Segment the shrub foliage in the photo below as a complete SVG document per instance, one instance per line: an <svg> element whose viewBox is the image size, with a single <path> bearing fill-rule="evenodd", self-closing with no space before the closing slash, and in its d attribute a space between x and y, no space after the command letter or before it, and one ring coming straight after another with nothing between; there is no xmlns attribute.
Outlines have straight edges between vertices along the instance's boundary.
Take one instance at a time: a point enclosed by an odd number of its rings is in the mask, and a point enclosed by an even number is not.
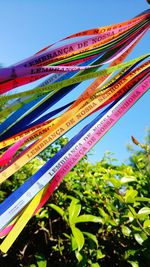
<svg viewBox="0 0 150 267"><path fill-rule="evenodd" d="M150 180L150 173L149 134L146 145L141 145L135 138L131 138L135 144L139 146L139 150L134 151L130 146L131 156L128 164L117 165L117 163L110 153L106 153L100 162L93 164L89 162L87 156L78 163L66 176L47 204L32 218L7 254L1 255L0 262L0 266L15 267L19 266L42 267L48 266L89 267L129 267L148 267L150 260ZM33 160L24 167L3 184L0 189L0 197L1 201L13 190L21 184L37 170L47 159L51 157L67 142L67 138L60 138L60 140L40 154L40 157Z"/></svg>

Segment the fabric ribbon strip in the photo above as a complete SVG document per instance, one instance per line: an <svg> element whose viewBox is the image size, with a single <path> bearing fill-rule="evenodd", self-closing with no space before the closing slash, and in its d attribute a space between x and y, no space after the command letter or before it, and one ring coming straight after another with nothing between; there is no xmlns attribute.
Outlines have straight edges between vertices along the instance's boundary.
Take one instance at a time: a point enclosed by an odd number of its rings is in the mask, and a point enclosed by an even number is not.
<svg viewBox="0 0 150 267"><path fill-rule="evenodd" d="M89 103L87 102L86 106L85 106L81 109L80 110L78 106L71 110L70 110L60 117L60 118L56 119L56 123L55 124L53 120L50 124L50 130L42 136L42 139L33 144L22 157L20 157L12 164L5 169L1 171L0 176L0 181L1 183L7 179L7 178L18 170L25 164L39 153L50 144L56 140L56 139L67 131L101 105L116 93L133 77L137 74L134 70L132 75L132 71L127 78L123 80L122 84L116 86L112 86L111 90L109 89L108 88L106 92L95 99L91 99ZM32 140L32 137L29 137L29 140ZM32 134L36 134L36 131L35 133Z"/></svg>
<svg viewBox="0 0 150 267"><path fill-rule="evenodd" d="M42 104L43 100L39 104L39 101L36 100L35 100L31 103L28 104L19 110L15 113L10 116L6 121L1 124L0 129L2 131L6 130L6 129L10 128L9 132L10 132L11 135L16 133L16 130L14 133L15 128L18 132L18 129L22 129L20 130L26 129L21 127L25 127L25 124L29 124L33 119L35 120L38 115L39 113L39 115L46 110L46 102L48 105L47 104L48 109L50 107L50 103L48 99L50 99L51 97L51 104L52 104L56 103L54 102L54 98L56 99L57 97L57 101L61 98L66 94L70 92L73 88L70 87L69 90L64 90L64 95L61 89L60 94L57 92L53 98L53 99L52 99L53 94L50 95L44 98L44 104ZM38 105L37 104L38 110L38 112L36 107L34 104L34 113L29 109L35 102L36 105L36 101L37 101ZM1 135L0 139L7 138L9 137L7 132L7 134ZM122 61L122 58L120 55L119 59L121 58L121 60L117 60L116 59L112 65L116 65L115 61L116 62L118 62ZM42 108L41 104L44 105L44 111ZM134 42L132 46L135 45L136 40L134 40ZM15 122L19 121L18 120L20 121L19 124ZM11 126L15 125L14 124L16 125L12 128ZM30 114L29 116L28 114L29 112ZM22 121L22 117L24 118ZM100 59L96 60L99 61L99 60ZM20 115L24 114L23 115L23 116ZM139 36L138 39L139 41ZM128 51L130 48L127 50ZM30 122L29 120L30 117ZM31 115L32 112L32 116ZM28 115L28 117L26 116ZM8 126L9 124L9 128ZM141 39L141 36L140 37ZM16 120L17 118L17 121Z"/></svg>
<svg viewBox="0 0 150 267"><path fill-rule="evenodd" d="M22 186L8 197L0 206L1 210L1 222L0 220L1 230L5 225L5 220L11 220L28 202L28 198L32 198L33 194L37 194L37 191L39 191L56 175L52 182L48 191L53 191L53 187L58 185L63 176L72 168L81 157L87 153L90 148L96 143L129 108L147 91L150 85L150 77L148 77L140 86L127 96L121 106L121 103L113 108L96 123L94 125L88 132L86 128L86 133L70 148L71 141L59 152L48 162L32 177L32 179L39 174L40 178L34 184L34 181L31 187L31 183L28 191L27 188L29 184L28 180L23 186ZM58 154L62 154L62 150L64 150L64 154L63 154L58 161ZM24 193L23 188L26 183L26 190ZM18 200L16 201L15 193L17 196Z"/></svg>
<svg viewBox="0 0 150 267"><path fill-rule="evenodd" d="M0 101L1 104L11 99L20 97L28 95L36 94L38 98L38 96L43 94L44 93L49 92L55 90L55 91L60 89L60 88L68 86L74 84L90 79L96 78L101 75L105 75L109 74L114 71L118 70L125 67L130 66L141 59L146 57L149 56L150 53L146 53L148 54L139 57L135 59L130 60L127 62L126 62L119 64L116 66L109 67L106 69L101 70L94 73L89 73L84 75L84 74L74 78L71 78L67 80L59 82L56 82L50 85L48 85L34 89L30 90L27 91L29 92L22 92L5 96L1 96Z"/></svg>
<svg viewBox="0 0 150 267"><path fill-rule="evenodd" d="M23 145L28 138L28 137L25 138L23 138L17 142L14 146L14 147L9 148L0 158L0 166L3 166L6 162L6 158L7 160L8 161L20 147L21 146ZM124 88L119 92L115 95L114 96L111 100L112 101L116 99L116 97L118 97L122 95L122 94L126 92L126 90L129 90L130 86L133 86L135 82L136 82L142 78L145 74L145 72L143 72L144 68L145 67L147 67L150 63L148 60L148 64L144 63L142 67L141 65L138 69L140 69L142 72L141 74L136 76L135 79L135 81L134 83L134 79L131 80L128 87L124 89ZM109 102L107 101L102 105L106 104L105 105L109 103L111 101L109 99ZM41 130L42 125L40 123L40 132ZM148 70L146 69L146 74L149 70L148 68ZM97 91L96 96L98 93ZM82 100L83 102L83 99Z"/></svg>
<svg viewBox="0 0 150 267"><path fill-rule="evenodd" d="M16 69L17 65L14 66L9 68L1 69L0 73L1 81L1 82L7 80L9 80L9 77L15 79L16 79L16 76L17 78L15 67ZM86 45L87 47L80 49L79 49L77 53L82 53L87 50L92 49L97 46L107 43L109 43L107 42L114 39L114 36L112 37L110 37L103 41L96 43L95 41L95 44L90 46L89 44L88 46L86 42ZM67 54L67 57L71 56L75 54L76 54L74 50L74 52L70 54ZM115 34L116 37L120 36L122 33L119 32L118 34ZM143 15L145 16L145 21L148 16L148 14L145 14L147 15ZM44 57L42 52L42 58L46 59L44 58L46 58L45 54ZM60 58L60 57L56 57L54 61L55 61ZM58 54L56 52L55 50L52 52L55 52L54 54ZM37 59L37 63L34 64L39 64L39 62ZM18 68L22 67L20 66L22 65L18 65ZM34 63L28 63L33 65ZM53 54L53 59L55 57ZM15 84L15 88L16 86L18 84ZM127 30L128 29L124 30L125 31L127 31ZM41 58L41 54L40 52L40 56ZM27 64L24 65L27 66ZM39 58L39 53L38 56ZM51 53L49 56L50 57ZM48 63L50 63L49 61ZM129 29L128 31L129 32ZM62 55L61 57L62 58ZM41 76L40 77L41 79Z"/></svg>

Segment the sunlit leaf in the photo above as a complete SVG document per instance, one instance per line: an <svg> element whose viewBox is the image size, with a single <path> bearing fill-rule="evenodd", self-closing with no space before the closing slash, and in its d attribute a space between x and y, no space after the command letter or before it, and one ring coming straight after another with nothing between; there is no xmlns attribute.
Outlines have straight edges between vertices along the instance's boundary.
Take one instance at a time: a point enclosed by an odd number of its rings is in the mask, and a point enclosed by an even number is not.
<svg viewBox="0 0 150 267"><path fill-rule="evenodd" d="M99 249L95 252L97 252L97 257L96 255L97 259L101 259L105 257L106 255L102 253L103 252Z"/></svg>
<svg viewBox="0 0 150 267"><path fill-rule="evenodd" d="M137 242L141 245L142 245L142 244L147 238L147 237L144 233L140 232L142 233L135 233L134 236Z"/></svg>
<svg viewBox="0 0 150 267"><path fill-rule="evenodd" d="M118 194L114 193L114 197L120 201L120 202L124 202L122 196Z"/></svg>
<svg viewBox="0 0 150 267"><path fill-rule="evenodd" d="M125 259L127 259L131 256L134 256L136 252L136 250L130 249L126 251L125 252Z"/></svg>
<svg viewBox="0 0 150 267"><path fill-rule="evenodd" d="M106 221L109 220L109 215L101 208L99 208L99 211L101 215Z"/></svg>
<svg viewBox="0 0 150 267"><path fill-rule="evenodd" d="M113 177L107 179L112 183L114 187L118 187L117 188L121 186L121 182L117 179Z"/></svg>
<svg viewBox="0 0 150 267"><path fill-rule="evenodd" d="M135 199L136 195L137 197L138 192L136 190L132 189L128 189L126 192L125 198L125 202L128 203L134 203Z"/></svg>
<svg viewBox="0 0 150 267"><path fill-rule="evenodd" d="M145 229L146 228L150 228L150 220L148 219L149 220L145 220L143 225Z"/></svg>
<svg viewBox="0 0 150 267"><path fill-rule="evenodd" d="M48 205L63 217L64 213L64 210L60 208L60 207L54 204L50 204Z"/></svg>
<svg viewBox="0 0 150 267"><path fill-rule="evenodd" d="M139 267L139 263L136 261L128 261L131 265L133 267Z"/></svg>
<svg viewBox="0 0 150 267"><path fill-rule="evenodd" d="M133 215L135 218L137 215L137 214L135 210L132 206L129 205L128 208L129 206L130 211Z"/></svg>
<svg viewBox="0 0 150 267"><path fill-rule="evenodd" d="M84 236L85 235L93 241L96 245L98 248L98 241L96 237L97 236L88 232L83 232Z"/></svg>
<svg viewBox="0 0 150 267"><path fill-rule="evenodd" d="M73 225L71 228L72 232L73 235L76 241L78 247L78 251L80 251L82 248L84 244L84 237L82 232L77 228Z"/></svg>
<svg viewBox="0 0 150 267"><path fill-rule="evenodd" d="M81 205L76 203L78 203L78 200L74 199L71 201L71 203L68 209L69 213L69 223L71 224L75 222L77 218L77 217L79 214L81 210Z"/></svg>
<svg viewBox="0 0 150 267"><path fill-rule="evenodd" d="M71 235L71 243L72 251L76 250L78 247L78 245L75 238L73 238L75 237Z"/></svg>
<svg viewBox="0 0 150 267"><path fill-rule="evenodd" d="M46 267L47 265L47 261L43 255L35 255L36 260L38 267Z"/></svg>
<svg viewBox="0 0 150 267"><path fill-rule="evenodd" d="M77 257L78 262L82 261L83 257L79 252L80 251L75 251L76 259Z"/></svg>
<svg viewBox="0 0 150 267"><path fill-rule="evenodd" d="M130 182L137 181L136 177L132 176L133 177L122 177L120 180L121 184L125 184Z"/></svg>
<svg viewBox="0 0 150 267"><path fill-rule="evenodd" d="M89 266L94 267L99 267L101 266L97 263L93 263Z"/></svg>
<svg viewBox="0 0 150 267"><path fill-rule="evenodd" d="M76 223L91 222L97 223L101 223L102 221L103 220L99 217L92 215L86 214L88 215L85 214L83 215L78 216L75 222Z"/></svg>
<svg viewBox="0 0 150 267"><path fill-rule="evenodd" d="M148 207L145 207L141 208L138 212L139 215L146 215L150 214L150 208Z"/></svg>
<svg viewBox="0 0 150 267"><path fill-rule="evenodd" d="M135 201L145 202L149 202L150 204L150 198L144 197L137 197L136 196Z"/></svg>
<svg viewBox="0 0 150 267"><path fill-rule="evenodd" d="M131 231L127 226L123 225L121 227L123 235L128 236L130 236Z"/></svg>

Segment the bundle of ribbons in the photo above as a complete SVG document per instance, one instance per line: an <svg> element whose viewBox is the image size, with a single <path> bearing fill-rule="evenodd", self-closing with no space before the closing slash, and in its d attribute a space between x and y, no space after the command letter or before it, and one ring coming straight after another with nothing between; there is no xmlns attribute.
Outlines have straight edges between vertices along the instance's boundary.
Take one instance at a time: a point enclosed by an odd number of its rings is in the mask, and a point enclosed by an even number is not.
<svg viewBox="0 0 150 267"><path fill-rule="evenodd" d="M7 179L15 173L60 137L82 121L83 124L88 116L89 123L84 125L82 129L74 135L72 139L31 177L25 181L22 185L10 194L0 205L0 236L2 240L0 250L4 253L6 253L29 220L49 199L51 195L63 178L75 165L130 108L150 87L150 77L149 73L150 65L150 53L146 54L134 59L123 62L150 27L150 10L147 10L134 18L118 24L92 29L77 33L67 37L43 49L32 56L20 62L9 67L0 69L0 102L1 106L0 115L0 148L2 152L0 156L0 183L4 183ZM78 86L83 82L90 79L94 79L86 90L81 92L80 96L73 100L73 94ZM20 90L20 86L24 85L45 77L49 77L34 89ZM51 111L51 108L67 95L67 99L72 99L72 102L67 102L62 106ZM96 116L91 116L94 112Z"/></svg>

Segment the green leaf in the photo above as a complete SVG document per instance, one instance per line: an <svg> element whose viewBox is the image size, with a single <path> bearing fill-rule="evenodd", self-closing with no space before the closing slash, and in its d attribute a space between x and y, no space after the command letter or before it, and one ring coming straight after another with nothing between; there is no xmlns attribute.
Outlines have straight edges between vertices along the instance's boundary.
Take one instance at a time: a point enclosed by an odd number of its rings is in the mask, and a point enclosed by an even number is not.
<svg viewBox="0 0 150 267"><path fill-rule="evenodd" d="M124 218L128 217L130 222L132 222L135 218L135 217L130 210L127 214L128 215L123 215Z"/></svg>
<svg viewBox="0 0 150 267"><path fill-rule="evenodd" d="M47 205L53 209L63 217L64 213L64 210L62 209L58 206L54 204L49 204Z"/></svg>
<svg viewBox="0 0 150 267"><path fill-rule="evenodd" d="M71 235L71 243L72 251L76 250L78 247L76 240L73 235L72 237Z"/></svg>
<svg viewBox="0 0 150 267"><path fill-rule="evenodd" d="M140 232L141 230L142 229L138 226L135 226L133 223L131 226L135 233L136 232Z"/></svg>
<svg viewBox="0 0 150 267"><path fill-rule="evenodd" d="M37 263L38 267L46 267L47 265L47 261L46 260L44 261L37 261Z"/></svg>
<svg viewBox="0 0 150 267"><path fill-rule="evenodd" d="M106 255L102 253L103 252L99 249L95 252L97 252L97 260L100 259L104 258Z"/></svg>
<svg viewBox="0 0 150 267"><path fill-rule="evenodd" d="M42 255L35 255L35 256L37 263L38 267L46 267L47 266L47 262L44 256Z"/></svg>
<svg viewBox="0 0 150 267"><path fill-rule="evenodd" d="M73 225L71 228L72 232L73 235L76 241L78 247L78 251L80 251L82 248L84 244L84 237L82 232L77 228Z"/></svg>
<svg viewBox="0 0 150 267"><path fill-rule="evenodd" d="M70 225L74 223L76 222L74 221L78 218L77 217L79 214L81 210L81 205L76 203L79 201L77 199L73 199L71 202L71 203L68 209L69 213L69 221Z"/></svg>
<svg viewBox="0 0 150 267"><path fill-rule="evenodd" d="M93 215L87 214L83 214L85 215L81 215L77 217L75 223L91 222L97 223L101 223L102 221L103 220L99 217Z"/></svg>
<svg viewBox="0 0 150 267"><path fill-rule="evenodd" d="M137 197L138 192L136 190L132 189L128 189L126 192L125 198L125 202L128 203L134 203L135 199L136 195Z"/></svg>
<svg viewBox="0 0 150 267"><path fill-rule="evenodd" d="M145 220L143 226L145 228L150 228L150 220Z"/></svg>
<svg viewBox="0 0 150 267"><path fill-rule="evenodd" d="M135 219L137 216L137 214L135 210L132 206L129 205L130 212L132 213L132 216L134 216Z"/></svg>
<svg viewBox="0 0 150 267"><path fill-rule="evenodd" d="M136 196L135 201L148 202L150 203L150 198L144 197L137 197Z"/></svg>
<svg viewBox="0 0 150 267"><path fill-rule="evenodd" d="M125 184L130 182L137 181L136 177L132 176L130 177L122 177L120 180L121 184Z"/></svg>
<svg viewBox="0 0 150 267"><path fill-rule="evenodd" d="M115 178L108 178L109 182L110 182L114 185L113 186L117 188L121 186L121 184L119 180Z"/></svg>
<svg viewBox="0 0 150 267"><path fill-rule="evenodd" d="M120 202L124 202L124 199L122 198L123 197L118 194L114 193L114 197L118 199Z"/></svg>
<svg viewBox="0 0 150 267"><path fill-rule="evenodd" d="M135 233L137 234L134 234L134 236L137 242L141 245L142 245L143 241L144 241L141 237L139 233Z"/></svg>
<svg viewBox="0 0 150 267"><path fill-rule="evenodd" d="M117 226L118 225L117 220L113 220L109 219L108 222L110 225Z"/></svg>
<svg viewBox="0 0 150 267"><path fill-rule="evenodd" d="M133 267L139 267L139 263L136 261L128 261L131 265Z"/></svg>
<svg viewBox="0 0 150 267"><path fill-rule="evenodd" d="M83 257L79 252L80 251L75 251L76 259L77 257L78 262L82 261Z"/></svg>
<svg viewBox="0 0 150 267"><path fill-rule="evenodd" d="M141 208L138 212L139 215L149 215L150 213L150 208L148 207L145 207Z"/></svg>
<svg viewBox="0 0 150 267"><path fill-rule="evenodd" d="M142 245L142 244L147 238L147 237L144 233L140 232L142 233L135 233L134 236L137 242L141 245Z"/></svg>
<svg viewBox="0 0 150 267"><path fill-rule="evenodd" d="M126 226L122 225L121 227L123 235L128 236L130 236L131 230Z"/></svg>
<svg viewBox="0 0 150 267"><path fill-rule="evenodd" d="M85 235L93 241L96 245L98 248L98 241L96 237L97 236L88 232L83 232L84 236Z"/></svg>
<svg viewBox="0 0 150 267"><path fill-rule="evenodd" d="M49 218L48 210L44 209L36 216L41 219L44 218Z"/></svg>
<svg viewBox="0 0 150 267"><path fill-rule="evenodd" d="M125 254L124 259L128 259L130 257L135 255L136 251L137 250L130 249L126 251L125 250Z"/></svg>
<svg viewBox="0 0 150 267"><path fill-rule="evenodd" d="M109 215L101 208L99 208L99 211L101 215L105 220L106 221L110 220L109 219Z"/></svg>
<svg viewBox="0 0 150 267"><path fill-rule="evenodd" d="M89 266L94 267L99 267L101 266L97 263L93 263Z"/></svg>
<svg viewBox="0 0 150 267"><path fill-rule="evenodd" d="M67 233L63 233L63 234L66 238L70 239L70 237Z"/></svg>

